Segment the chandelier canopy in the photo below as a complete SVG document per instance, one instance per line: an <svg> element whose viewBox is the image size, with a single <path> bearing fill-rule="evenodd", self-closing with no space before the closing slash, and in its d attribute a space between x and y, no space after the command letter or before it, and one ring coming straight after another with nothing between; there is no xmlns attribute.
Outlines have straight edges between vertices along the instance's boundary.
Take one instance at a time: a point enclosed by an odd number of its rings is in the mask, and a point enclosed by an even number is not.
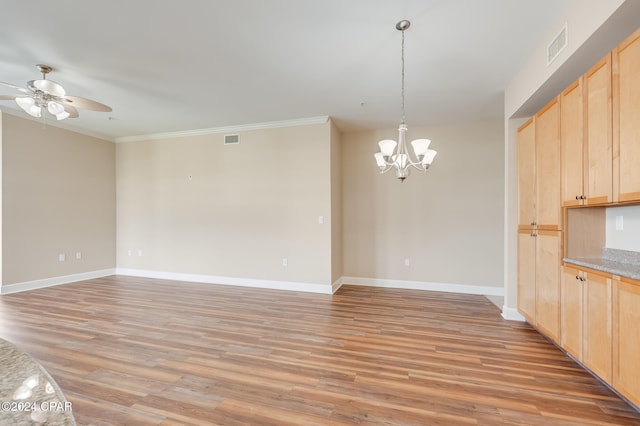
<svg viewBox="0 0 640 426"><path fill-rule="evenodd" d="M431 141L428 139L416 139L411 142L415 158L411 156L406 146L405 138L407 129L405 121L405 70L404 49L405 39L404 32L410 27L410 21L406 20L402 20L396 24L396 29L402 32L402 47L401 51L402 63L402 70L401 75L402 85L401 100L402 118L401 123L398 129L399 133L398 142L390 139L386 139L379 142L380 152L375 153L374 156L381 173L385 173L395 168L396 177L403 181L410 175L410 168L412 167L422 172L426 172L438 152L429 148Z"/></svg>

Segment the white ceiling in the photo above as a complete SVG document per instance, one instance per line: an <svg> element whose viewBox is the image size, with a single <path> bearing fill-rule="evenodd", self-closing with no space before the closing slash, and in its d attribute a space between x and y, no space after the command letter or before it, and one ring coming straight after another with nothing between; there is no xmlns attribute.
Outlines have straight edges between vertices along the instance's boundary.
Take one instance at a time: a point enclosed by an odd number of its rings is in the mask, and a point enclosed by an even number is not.
<svg viewBox="0 0 640 426"><path fill-rule="evenodd" d="M110 139L120 137L240 125L329 115L343 130L396 127L400 119L400 57L401 35L394 25L403 18L413 22L406 34L406 113L408 126L439 124L503 116L503 90L533 50L554 27L568 0L124 0L0 0L0 80L25 87L28 80L41 78L34 64L43 63L55 67L49 78L63 85L68 94L93 99L111 106L113 113L80 110L80 118L64 120L65 126ZM27 116L11 101L1 101L0 108ZM0 94L17 93L11 89L0 86Z"/></svg>

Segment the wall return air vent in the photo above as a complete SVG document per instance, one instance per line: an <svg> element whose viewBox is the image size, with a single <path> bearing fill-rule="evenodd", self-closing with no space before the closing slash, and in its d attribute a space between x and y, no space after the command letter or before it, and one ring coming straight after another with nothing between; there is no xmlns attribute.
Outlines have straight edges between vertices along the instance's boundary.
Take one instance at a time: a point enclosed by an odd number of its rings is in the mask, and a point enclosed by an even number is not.
<svg viewBox="0 0 640 426"><path fill-rule="evenodd" d="M235 145L240 144L240 138L239 134L235 134L231 135L225 135L224 138L224 145Z"/></svg>
<svg viewBox="0 0 640 426"><path fill-rule="evenodd" d="M567 24L565 24L561 30L551 42L547 48L547 65L549 65L558 57L560 53L566 46L568 42Z"/></svg>

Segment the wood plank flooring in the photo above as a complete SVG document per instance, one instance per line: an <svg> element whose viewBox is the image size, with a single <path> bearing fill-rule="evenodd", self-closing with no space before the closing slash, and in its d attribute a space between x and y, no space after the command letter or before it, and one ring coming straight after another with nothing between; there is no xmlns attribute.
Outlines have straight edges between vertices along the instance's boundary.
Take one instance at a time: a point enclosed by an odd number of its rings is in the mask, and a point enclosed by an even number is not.
<svg viewBox="0 0 640 426"><path fill-rule="evenodd" d="M79 425L476 425L640 425L640 415L527 324L502 320L498 308L482 296L349 286L343 286L334 296L237 287L187 283L115 276L0 297L0 337L9 340L41 362L64 390Z"/></svg>

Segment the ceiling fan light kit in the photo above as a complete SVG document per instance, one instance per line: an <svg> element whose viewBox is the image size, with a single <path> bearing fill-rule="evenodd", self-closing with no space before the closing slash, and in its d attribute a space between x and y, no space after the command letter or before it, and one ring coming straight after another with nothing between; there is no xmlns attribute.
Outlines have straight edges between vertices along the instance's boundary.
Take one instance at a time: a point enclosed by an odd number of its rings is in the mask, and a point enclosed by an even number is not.
<svg viewBox="0 0 640 426"><path fill-rule="evenodd" d="M38 64L36 66L42 74L42 79L28 81L26 89L9 83L0 82L0 84L7 86L22 92L22 94L16 95L0 95L0 100L15 100L16 104L29 115L38 118L43 117L43 112L46 111L58 120L63 120L67 118L75 118L79 116L76 107L95 111L112 112L111 108L101 103L84 98L73 96L67 96L64 87L56 82L45 78L53 69L50 65Z"/></svg>
<svg viewBox="0 0 640 426"><path fill-rule="evenodd" d="M402 83L402 99L401 103L402 115L402 120L398 129L399 133L398 142L390 139L383 140L379 142L380 152L375 153L374 157L381 173L382 174L394 169L396 173L396 177L402 182L409 176L410 170L410 166L422 172L426 172L437 154L435 150L429 148L431 141L428 139L415 139L411 143L417 161L413 161L406 146L405 140L407 128L405 121L405 99L404 80L405 74L404 51L404 32L410 27L410 21L406 20L401 20L396 25L396 29L402 32L402 71L401 75Z"/></svg>

